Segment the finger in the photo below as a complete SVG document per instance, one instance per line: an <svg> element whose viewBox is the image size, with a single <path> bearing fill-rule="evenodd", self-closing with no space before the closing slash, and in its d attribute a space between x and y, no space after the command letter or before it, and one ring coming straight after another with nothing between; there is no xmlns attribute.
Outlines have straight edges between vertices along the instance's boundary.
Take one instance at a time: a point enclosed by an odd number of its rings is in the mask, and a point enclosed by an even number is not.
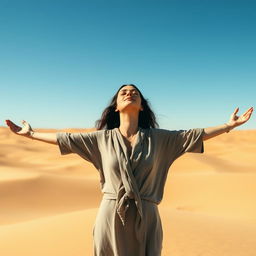
<svg viewBox="0 0 256 256"><path fill-rule="evenodd" d="M21 131L21 127L18 126L13 123L9 123L8 126L12 132L17 133L20 129Z"/></svg>
<svg viewBox="0 0 256 256"><path fill-rule="evenodd" d="M21 129L21 127L17 125L10 120L6 120L7 125L9 126L12 131L16 132Z"/></svg>
<svg viewBox="0 0 256 256"><path fill-rule="evenodd" d="M252 112L248 112L248 113L242 116L241 119L243 122L246 122L250 119Z"/></svg>
<svg viewBox="0 0 256 256"><path fill-rule="evenodd" d="M251 112L253 111L253 107L250 108L244 113Z"/></svg>
<svg viewBox="0 0 256 256"><path fill-rule="evenodd" d="M10 127L10 122L12 121L8 120L5 120L5 121L8 127L9 125Z"/></svg>
<svg viewBox="0 0 256 256"><path fill-rule="evenodd" d="M6 124L10 127L15 127L16 125L10 120L6 120Z"/></svg>
<svg viewBox="0 0 256 256"><path fill-rule="evenodd" d="M237 107L233 113L233 115L236 115L238 113L239 109L239 107Z"/></svg>
<svg viewBox="0 0 256 256"><path fill-rule="evenodd" d="M250 108L245 112L244 113L243 115L250 114L253 112L253 108L252 107Z"/></svg>
<svg viewBox="0 0 256 256"><path fill-rule="evenodd" d="M252 112L249 112L244 116L249 119L252 114Z"/></svg>
<svg viewBox="0 0 256 256"><path fill-rule="evenodd" d="M6 120L6 123L10 125L10 124L14 124L11 120L7 119L9 120Z"/></svg>
<svg viewBox="0 0 256 256"><path fill-rule="evenodd" d="M24 126L30 126L30 125L27 121L23 120L22 122Z"/></svg>

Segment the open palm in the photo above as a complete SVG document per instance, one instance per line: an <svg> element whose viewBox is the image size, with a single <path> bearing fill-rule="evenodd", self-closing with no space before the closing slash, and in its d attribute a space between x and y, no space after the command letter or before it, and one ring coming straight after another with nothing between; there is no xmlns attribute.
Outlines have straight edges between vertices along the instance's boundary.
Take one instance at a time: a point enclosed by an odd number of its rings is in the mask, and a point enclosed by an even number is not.
<svg viewBox="0 0 256 256"><path fill-rule="evenodd" d="M24 127L21 127L17 125L10 120L6 120L6 123L8 127L9 127L11 131L18 135L22 135L24 136L29 135L31 131L33 131L30 125L30 124L23 120L22 122L23 126Z"/></svg>
<svg viewBox="0 0 256 256"><path fill-rule="evenodd" d="M239 110L239 108L236 108L235 111L231 114L228 124L233 127L235 127L243 124L249 120L253 111L253 107L250 108L241 115L239 116L237 116L237 114Z"/></svg>

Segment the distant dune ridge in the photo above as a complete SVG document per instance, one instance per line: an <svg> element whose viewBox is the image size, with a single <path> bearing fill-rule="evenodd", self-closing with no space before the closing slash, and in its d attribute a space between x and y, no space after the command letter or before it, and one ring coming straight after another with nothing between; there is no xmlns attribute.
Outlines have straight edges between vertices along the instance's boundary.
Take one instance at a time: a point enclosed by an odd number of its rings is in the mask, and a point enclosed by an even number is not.
<svg viewBox="0 0 256 256"><path fill-rule="evenodd" d="M102 194L100 190L99 176L93 165L74 154L61 156L57 146L27 139L12 133L6 127L0 127L0 256L89 256L93 254L92 230ZM205 154L187 154L183 156L174 163L170 170L166 184L164 198L159 206L164 232L163 256L255 256L256 238L256 130L234 130L228 134L224 134L205 142ZM66 131L71 132L87 132L95 129L67 129L63 130L45 129L36 129L37 131L52 132Z"/></svg>

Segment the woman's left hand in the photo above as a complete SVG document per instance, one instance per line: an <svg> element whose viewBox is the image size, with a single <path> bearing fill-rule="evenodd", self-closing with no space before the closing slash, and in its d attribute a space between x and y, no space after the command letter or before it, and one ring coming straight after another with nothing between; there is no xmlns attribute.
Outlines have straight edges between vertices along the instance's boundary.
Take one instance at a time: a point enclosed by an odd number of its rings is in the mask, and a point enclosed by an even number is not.
<svg viewBox="0 0 256 256"><path fill-rule="evenodd" d="M250 118L253 111L253 107L250 108L243 114L239 116L237 116L237 114L239 110L239 108L236 108L234 112L231 115L229 120L227 124L231 127L234 128L243 124L247 122Z"/></svg>

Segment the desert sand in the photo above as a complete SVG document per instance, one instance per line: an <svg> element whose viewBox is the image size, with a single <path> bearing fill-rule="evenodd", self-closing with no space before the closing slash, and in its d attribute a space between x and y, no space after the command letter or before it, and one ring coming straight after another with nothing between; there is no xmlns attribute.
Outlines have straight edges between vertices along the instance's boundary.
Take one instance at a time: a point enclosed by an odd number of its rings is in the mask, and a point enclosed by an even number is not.
<svg viewBox="0 0 256 256"><path fill-rule="evenodd" d="M0 127L0 256L88 256L93 255L92 231L97 211L102 195L100 190L99 177L97 171L91 164L74 154L61 156L57 146L21 137L10 132L8 128ZM205 142L205 154L188 153L177 160L170 169L165 188L164 198L159 207L163 225L164 239L162 256L256 256L256 130L240 130L224 134ZM36 131L53 132L59 132L60 130L44 130L36 129ZM64 131L77 132L82 130L68 129Z"/></svg>

